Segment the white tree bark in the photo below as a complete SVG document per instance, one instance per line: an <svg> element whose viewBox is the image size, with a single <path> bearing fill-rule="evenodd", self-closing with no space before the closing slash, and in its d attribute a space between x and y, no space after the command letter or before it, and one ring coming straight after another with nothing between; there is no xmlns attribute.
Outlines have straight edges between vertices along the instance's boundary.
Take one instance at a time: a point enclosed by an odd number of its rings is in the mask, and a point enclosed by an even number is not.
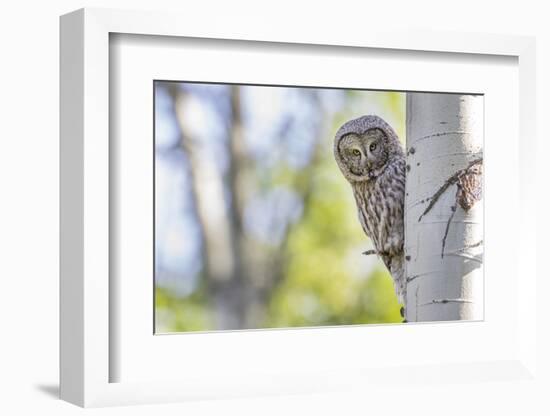
<svg viewBox="0 0 550 416"><path fill-rule="evenodd" d="M405 246L407 285L406 318L408 322L423 321L472 320L483 320L483 204L482 196L483 97L471 95L424 93L407 93L407 173L405 207Z"/></svg>

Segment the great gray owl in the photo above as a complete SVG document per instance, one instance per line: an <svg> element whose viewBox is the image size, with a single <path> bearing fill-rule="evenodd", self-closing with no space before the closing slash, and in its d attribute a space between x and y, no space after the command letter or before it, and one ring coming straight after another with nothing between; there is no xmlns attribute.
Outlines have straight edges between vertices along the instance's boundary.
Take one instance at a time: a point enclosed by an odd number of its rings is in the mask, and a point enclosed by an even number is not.
<svg viewBox="0 0 550 416"><path fill-rule="evenodd" d="M358 211L358 216L364 232L373 241L376 253L380 256L393 277L395 289L401 303L404 304L406 287L404 257L404 207L406 164L405 155L397 135L391 126L378 116L368 115L346 122L336 133L334 144L334 155L339 168L352 187Z"/></svg>

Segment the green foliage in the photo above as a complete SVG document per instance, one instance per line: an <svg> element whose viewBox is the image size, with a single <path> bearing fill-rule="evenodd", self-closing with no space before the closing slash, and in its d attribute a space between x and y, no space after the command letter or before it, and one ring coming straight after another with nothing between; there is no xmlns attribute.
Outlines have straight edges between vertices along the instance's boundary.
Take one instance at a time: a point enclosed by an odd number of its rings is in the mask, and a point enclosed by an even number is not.
<svg viewBox="0 0 550 416"><path fill-rule="evenodd" d="M156 315L155 320L155 333L195 331L201 331L212 328L212 321L208 304L201 290L199 290L188 296L182 297L178 296L176 292L157 285L155 289L155 311Z"/></svg>
<svg viewBox="0 0 550 416"><path fill-rule="evenodd" d="M304 171L297 171L284 163L280 163L270 169L258 169L256 180L260 192L276 187L287 187L305 196L303 215L291 228L284 246L282 274L280 283L267 295L264 327L294 327L351 324L394 323L402 320L391 277L379 259L360 254L372 246L360 227L351 189L339 171L332 154L332 139L337 128L347 120L364 114L373 113L379 114L393 125L401 139L405 139L404 113L405 109L404 94L395 92L381 92L349 91L346 96L346 104L342 110L334 115L321 135L321 150L312 165ZM216 329L203 283L196 291L187 296L179 296L170 289L159 287L155 290L156 332L176 332L209 330ZM259 242L257 246L263 250L269 250Z"/></svg>
<svg viewBox="0 0 550 416"><path fill-rule="evenodd" d="M349 186L343 179L329 152L324 152L313 173L313 182L309 201L303 218L290 234L287 249L287 263L284 280L271 298L266 327L278 327L401 322L399 308L389 273L381 266L377 266L370 274L361 269L365 263L361 253L368 248L368 242L358 223L355 206ZM327 142L324 147L331 145Z"/></svg>

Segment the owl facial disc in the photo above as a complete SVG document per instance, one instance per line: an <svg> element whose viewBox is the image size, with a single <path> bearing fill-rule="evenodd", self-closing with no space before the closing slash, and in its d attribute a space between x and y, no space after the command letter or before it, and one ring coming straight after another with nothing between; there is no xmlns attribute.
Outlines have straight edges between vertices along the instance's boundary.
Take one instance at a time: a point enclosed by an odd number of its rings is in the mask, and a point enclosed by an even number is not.
<svg viewBox="0 0 550 416"><path fill-rule="evenodd" d="M378 116L368 115L347 122L336 133L334 148L335 157L340 169L348 181L354 182L371 180L379 176L394 155L402 156L403 154L399 141L395 132L387 123Z"/></svg>

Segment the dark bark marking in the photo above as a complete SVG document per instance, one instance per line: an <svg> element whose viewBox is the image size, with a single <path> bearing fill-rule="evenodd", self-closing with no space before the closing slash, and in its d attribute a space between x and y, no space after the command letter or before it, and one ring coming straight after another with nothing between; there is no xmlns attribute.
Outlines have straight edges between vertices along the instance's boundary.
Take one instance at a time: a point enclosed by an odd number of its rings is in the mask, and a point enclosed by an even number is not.
<svg viewBox="0 0 550 416"><path fill-rule="evenodd" d="M446 238L447 238L450 226L451 223L456 211L457 207L457 205L456 204L451 207L451 209L452 213L449 218L447 222L446 227L443 238L442 243L441 258L445 257L444 256L444 250L446 242Z"/></svg>
<svg viewBox="0 0 550 416"><path fill-rule="evenodd" d="M419 223L423 217L430 211L447 188L456 183L460 184L459 188L464 189L464 195L456 195L460 198L459 203L465 210L470 209L472 205L481 198L481 178L472 179L470 176L481 176L481 164L484 158L478 158L469 163L467 167L458 171L446 180L443 185L439 188L433 196L429 198L430 202L428 206L418 219Z"/></svg>

